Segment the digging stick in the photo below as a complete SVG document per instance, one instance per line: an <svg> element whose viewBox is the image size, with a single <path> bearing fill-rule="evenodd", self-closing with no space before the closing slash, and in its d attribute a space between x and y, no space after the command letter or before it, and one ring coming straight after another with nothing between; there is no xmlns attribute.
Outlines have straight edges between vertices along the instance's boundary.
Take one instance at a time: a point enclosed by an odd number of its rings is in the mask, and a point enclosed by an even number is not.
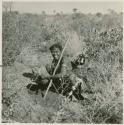
<svg viewBox="0 0 124 125"><path fill-rule="evenodd" d="M69 41L69 39L65 44L65 45L62 51L61 55L57 64L54 70L53 75L54 76L59 65L62 58L67 45ZM52 84L52 79L51 79L48 87L47 88L46 92L44 96L44 100L45 99L50 88Z"/></svg>

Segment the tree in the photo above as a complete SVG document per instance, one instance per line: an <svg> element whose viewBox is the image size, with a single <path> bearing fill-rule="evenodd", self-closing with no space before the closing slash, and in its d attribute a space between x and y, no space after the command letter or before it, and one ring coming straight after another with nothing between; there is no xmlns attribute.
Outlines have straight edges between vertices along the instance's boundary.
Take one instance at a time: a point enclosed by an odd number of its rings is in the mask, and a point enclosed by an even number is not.
<svg viewBox="0 0 124 125"><path fill-rule="evenodd" d="M98 12L96 14L97 17L101 17L102 15L102 13Z"/></svg>
<svg viewBox="0 0 124 125"><path fill-rule="evenodd" d="M76 13L78 9L77 8L73 8L73 12Z"/></svg>
<svg viewBox="0 0 124 125"><path fill-rule="evenodd" d="M42 11L42 15L46 15L46 12L44 11Z"/></svg>
<svg viewBox="0 0 124 125"><path fill-rule="evenodd" d="M108 12L112 15L116 15L117 14L116 11L115 11L112 9L108 9Z"/></svg>
<svg viewBox="0 0 124 125"><path fill-rule="evenodd" d="M3 2L2 7L3 7L3 11L8 12L12 12L13 4L12 0L11 2Z"/></svg>
<svg viewBox="0 0 124 125"><path fill-rule="evenodd" d="M53 10L53 13L56 14L56 10Z"/></svg>

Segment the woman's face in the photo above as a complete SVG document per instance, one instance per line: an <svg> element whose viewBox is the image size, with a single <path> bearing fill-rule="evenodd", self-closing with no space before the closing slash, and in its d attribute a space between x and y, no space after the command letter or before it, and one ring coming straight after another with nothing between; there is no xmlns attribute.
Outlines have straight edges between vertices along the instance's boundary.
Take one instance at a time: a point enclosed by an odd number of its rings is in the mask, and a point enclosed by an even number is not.
<svg viewBox="0 0 124 125"><path fill-rule="evenodd" d="M55 60L59 60L61 53L61 52L59 48L53 48L55 49L51 50L51 53L53 57Z"/></svg>

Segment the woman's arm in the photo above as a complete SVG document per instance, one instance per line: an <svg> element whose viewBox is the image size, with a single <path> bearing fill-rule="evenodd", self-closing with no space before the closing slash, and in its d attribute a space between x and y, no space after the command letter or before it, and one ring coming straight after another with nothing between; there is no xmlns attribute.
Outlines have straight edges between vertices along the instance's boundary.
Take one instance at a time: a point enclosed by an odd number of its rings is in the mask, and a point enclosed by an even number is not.
<svg viewBox="0 0 124 125"><path fill-rule="evenodd" d="M54 76L52 75L49 77L52 79L61 78L66 75L67 71L67 69L66 65L62 65L61 73L55 74Z"/></svg>
<svg viewBox="0 0 124 125"><path fill-rule="evenodd" d="M60 78L64 77L67 73L67 66L64 64L62 64L61 71L62 72L54 75L55 76L51 75L45 78L49 79L53 79ZM48 67L47 66L47 68L48 68Z"/></svg>

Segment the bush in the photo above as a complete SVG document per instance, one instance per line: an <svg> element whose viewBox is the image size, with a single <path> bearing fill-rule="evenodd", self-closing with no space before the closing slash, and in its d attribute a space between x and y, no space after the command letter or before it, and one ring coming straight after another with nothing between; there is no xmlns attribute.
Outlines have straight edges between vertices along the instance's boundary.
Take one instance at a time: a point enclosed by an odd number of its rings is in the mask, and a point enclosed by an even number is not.
<svg viewBox="0 0 124 125"><path fill-rule="evenodd" d="M89 87L93 93L89 99L89 102L84 101L80 102L81 108L81 113L76 117L72 112L68 112L65 108L64 112L68 119L65 118L64 116L60 118L60 122L64 122L69 120L73 122L90 123L122 123L122 70L123 60L122 43L123 37L122 18L122 14L113 13L105 14L85 14L75 13L71 15L63 15L59 14L55 15L36 15L30 14L8 13L3 13L3 30L2 34L3 40L3 65L8 66L14 64L18 59L22 60L20 62L24 63L28 66L31 62L37 63L37 58L35 61L35 54L39 55L43 55L41 61L41 62L45 63L50 61L43 58L49 57L47 52L50 46L56 42L60 42L63 46L68 39L70 42L66 50L66 52L69 57L70 58L76 54L77 52L84 53L86 57L86 61L85 65L76 72L85 82ZM10 72L8 74L6 73L3 79L4 83L8 83L14 84L13 79L14 75L9 81L7 77ZM15 72L20 67L16 67ZM87 93L82 92L83 95ZM38 64L34 64L35 67ZM36 118L34 121L37 122ZM6 93L6 91L3 92ZM90 96L90 94L87 95ZM72 118L69 117L72 116Z"/></svg>

